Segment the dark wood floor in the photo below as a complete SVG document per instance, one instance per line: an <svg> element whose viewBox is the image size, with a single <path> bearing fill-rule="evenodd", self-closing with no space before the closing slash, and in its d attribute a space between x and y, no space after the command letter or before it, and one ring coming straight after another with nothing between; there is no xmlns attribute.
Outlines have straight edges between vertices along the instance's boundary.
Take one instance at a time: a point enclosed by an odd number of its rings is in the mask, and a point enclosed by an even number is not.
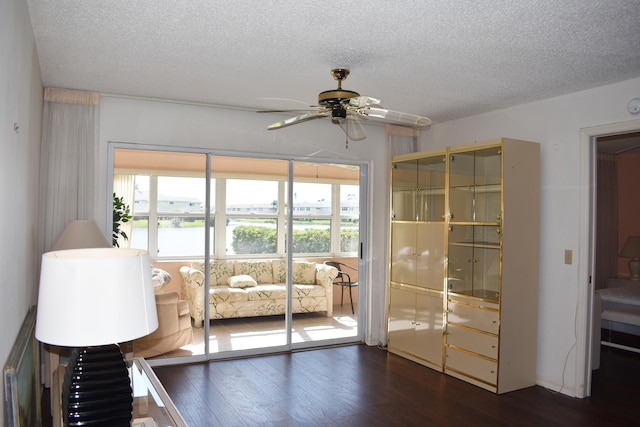
<svg viewBox="0 0 640 427"><path fill-rule="evenodd" d="M593 373L592 397L584 399L573 398L536 386L499 396L373 347L356 345L293 353L181 366L159 367L154 370L190 427L211 426L531 426L623 426L640 425L640 354L603 347L601 368Z"/></svg>

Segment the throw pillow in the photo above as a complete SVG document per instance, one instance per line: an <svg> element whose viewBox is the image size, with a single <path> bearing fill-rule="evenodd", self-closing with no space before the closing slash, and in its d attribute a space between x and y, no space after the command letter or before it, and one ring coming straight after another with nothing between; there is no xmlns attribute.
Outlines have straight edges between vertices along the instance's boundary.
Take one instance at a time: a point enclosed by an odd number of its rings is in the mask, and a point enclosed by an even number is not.
<svg viewBox="0 0 640 427"><path fill-rule="evenodd" d="M163 270L158 268L152 267L152 282L154 289L154 293L159 293L172 279L171 275L167 272Z"/></svg>
<svg viewBox="0 0 640 427"><path fill-rule="evenodd" d="M240 288L253 287L257 286L257 282L251 276L247 275L240 275L236 276L233 276L228 279L228 283L230 287L235 288Z"/></svg>

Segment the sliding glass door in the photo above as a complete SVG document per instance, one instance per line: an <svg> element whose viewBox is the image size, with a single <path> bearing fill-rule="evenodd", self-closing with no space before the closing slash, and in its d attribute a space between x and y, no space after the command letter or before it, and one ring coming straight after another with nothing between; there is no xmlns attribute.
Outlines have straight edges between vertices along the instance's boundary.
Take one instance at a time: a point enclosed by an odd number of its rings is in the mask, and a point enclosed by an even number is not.
<svg viewBox="0 0 640 427"><path fill-rule="evenodd" d="M119 246L143 249L149 251L153 267L152 275L156 297L160 328L144 340L133 343L132 355L153 359L184 357L197 355L204 356L206 352L206 343L203 322L196 321L201 305L193 304L193 295L200 291L196 283L203 283L202 274L184 270L204 264L207 240L212 241L213 227L209 228L209 239L207 239L206 209L207 187L206 171L207 157L206 153L190 153L141 149L130 145L118 146L112 143L113 181L113 197L121 200L132 216L131 220L120 226L127 238L121 237L118 242Z"/></svg>
<svg viewBox="0 0 640 427"><path fill-rule="evenodd" d="M364 192L361 183L366 174L360 165L255 157L219 155L207 152L162 151L124 144L113 144L113 189L117 196L122 194L134 217L126 229L128 238L121 245L149 250L157 280L171 276L170 282L158 286L157 303L175 293L170 319L158 319L174 322L181 333L171 337L156 337L159 344L146 355L161 364L187 356L201 359L244 355L363 340L358 324L361 293L365 287L358 278L359 262L364 240L361 235L361 202ZM338 263L341 274L325 262Z"/></svg>
<svg viewBox="0 0 640 427"><path fill-rule="evenodd" d="M314 163L295 161L293 167L291 204L292 208L287 219L292 221L292 239L291 250L293 255L292 302L294 314L292 318L292 345L302 347L312 346L318 343L333 344L358 337L358 257L360 240L359 225L360 210L359 205L359 166L329 163ZM311 264L316 275L304 275L302 266ZM331 267L325 262L333 262L340 270L340 277L336 277L335 267ZM343 280L350 276L351 282L346 284Z"/></svg>
<svg viewBox="0 0 640 427"><path fill-rule="evenodd" d="M280 269L285 263L282 238L285 226L284 215L283 185L287 175L288 161L284 160L221 156L211 157L210 175L217 178L214 223L220 225L215 237L214 252L210 258L211 279L210 288L210 331L209 338L210 352L221 356L249 354L287 348L286 307L289 290L280 276Z"/></svg>

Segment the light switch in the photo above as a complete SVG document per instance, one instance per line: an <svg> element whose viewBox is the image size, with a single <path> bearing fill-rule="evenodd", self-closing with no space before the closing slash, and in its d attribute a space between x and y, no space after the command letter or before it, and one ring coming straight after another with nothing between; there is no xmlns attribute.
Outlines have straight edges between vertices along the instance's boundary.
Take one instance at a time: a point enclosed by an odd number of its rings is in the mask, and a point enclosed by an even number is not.
<svg viewBox="0 0 640 427"><path fill-rule="evenodd" d="M564 251L564 263L569 265L572 264L572 250L568 250L568 249Z"/></svg>

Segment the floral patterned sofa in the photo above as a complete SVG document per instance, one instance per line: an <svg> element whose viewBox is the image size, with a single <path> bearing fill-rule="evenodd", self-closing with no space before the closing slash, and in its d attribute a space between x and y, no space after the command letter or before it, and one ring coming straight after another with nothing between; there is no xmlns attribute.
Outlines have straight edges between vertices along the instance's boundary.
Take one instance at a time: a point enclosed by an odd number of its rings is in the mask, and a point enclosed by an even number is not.
<svg viewBox="0 0 640 427"><path fill-rule="evenodd" d="M236 318L284 314L286 305L286 289L287 261L283 259L273 260L219 260L211 262L209 269L210 284L209 299L211 319ZM292 297L293 313L326 312L327 317L332 316L333 306L333 281L339 270L324 264L295 260L293 264L293 293ZM183 298L188 300L190 314L196 327L202 327L205 312L204 277L205 265L201 262L196 262L180 268Z"/></svg>

